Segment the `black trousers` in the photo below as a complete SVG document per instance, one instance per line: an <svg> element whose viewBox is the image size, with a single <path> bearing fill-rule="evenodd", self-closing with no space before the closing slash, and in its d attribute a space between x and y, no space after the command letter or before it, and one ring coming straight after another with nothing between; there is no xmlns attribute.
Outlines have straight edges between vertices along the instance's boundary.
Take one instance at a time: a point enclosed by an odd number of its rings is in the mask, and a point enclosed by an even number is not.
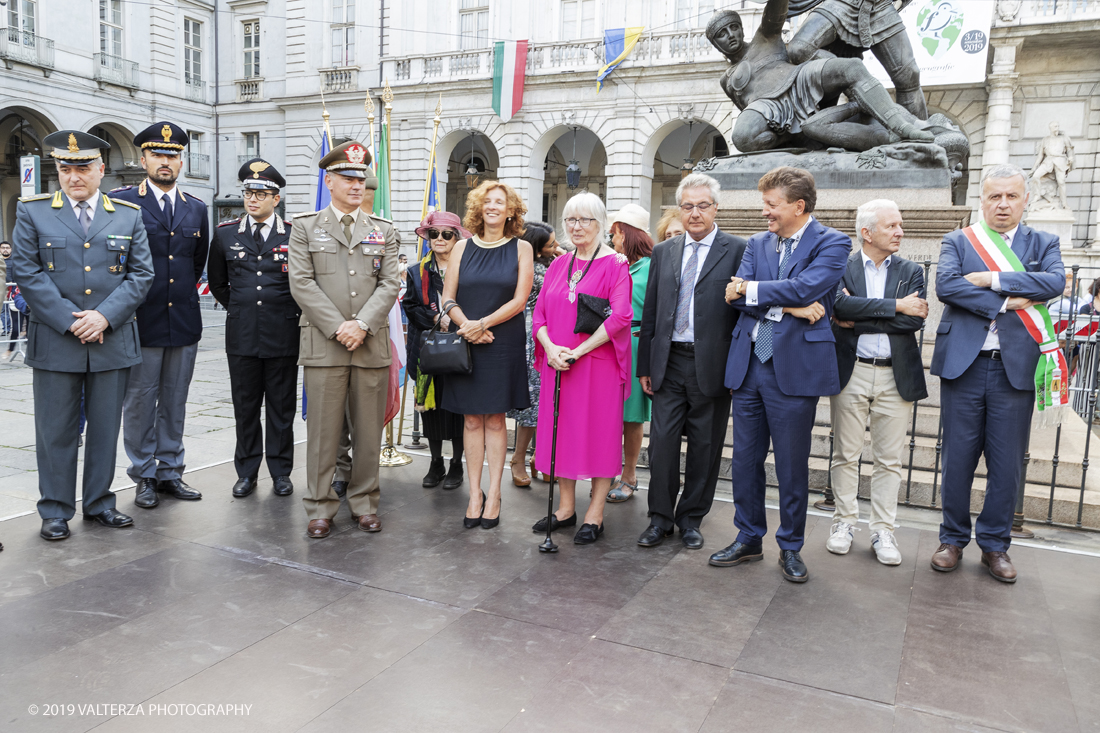
<svg viewBox="0 0 1100 733"><path fill-rule="evenodd" d="M289 475L293 467L293 424L297 403L297 357L256 358L229 354L228 358L236 429L235 468L239 477L256 478L264 452L271 477ZM266 402L266 441L261 428L260 412Z"/></svg>
<svg viewBox="0 0 1100 733"><path fill-rule="evenodd" d="M718 397L707 396L699 389L694 355L674 348L670 353L665 376L660 388L653 396L649 448L651 477L648 496L650 523L667 531L676 526L683 528L698 528L711 507L719 472L723 441L730 415L731 397L727 391ZM677 495L680 484L680 457L681 435L687 433L687 453L683 492L677 503Z"/></svg>

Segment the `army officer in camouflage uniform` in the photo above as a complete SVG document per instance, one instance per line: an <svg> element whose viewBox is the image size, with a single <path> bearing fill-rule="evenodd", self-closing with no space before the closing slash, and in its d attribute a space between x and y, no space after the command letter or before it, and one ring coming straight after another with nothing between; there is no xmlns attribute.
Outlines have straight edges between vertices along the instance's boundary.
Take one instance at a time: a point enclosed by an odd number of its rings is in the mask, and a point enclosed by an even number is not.
<svg viewBox="0 0 1100 733"><path fill-rule="evenodd" d="M276 168L259 157L247 161L237 173L243 189L246 216L219 224L213 238L207 270L211 293L227 310L225 342L229 366L236 432L234 463L238 478L231 491L239 499L252 493L256 487L258 471L266 450L266 462L276 496L289 496L294 489L290 478L294 448L293 425L297 402L299 319L302 312L290 295L288 265L289 222L282 220L275 211L285 179ZM260 412L266 402L266 441L261 427Z"/></svg>
<svg viewBox="0 0 1100 733"><path fill-rule="evenodd" d="M105 171L100 152L111 147L104 140L82 132L65 130L48 135L42 143L57 165L61 191L19 200L13 237L15 262L22 294L30 308L26 364L32 367L40 498L37 509L43 521L40 536L51 541L69 537L68 522L75 514L80 402L83 389L88 426L82 492L83 518L116 528L132 525L133 519L115 509L115 496L111 491L122 408L131 367L142 362L135 312L145 298L154 277L145 228L137 206L107 197L98 190Z"/></svg>
<svg viewBox="0 0 1100 733"><path fill-rule="evenodd" d="M290 242L290 292L302 310L299 363L303 366L308 406L307 433L307 495L303 498L309 521L306 536L317 539L329 536L340 501L331 487L346 405L352 421L354 461L346 498L360 529L372 533L382 529L377 513L379 493L378 467L391 355L387 319L399 290L398 251L394 229L388 221L374 217L360 210L369 155L361 143L349 142L335 148L318 163L326 171L325 184L331 195L331 205L320 211L295 217Z"/></svg>

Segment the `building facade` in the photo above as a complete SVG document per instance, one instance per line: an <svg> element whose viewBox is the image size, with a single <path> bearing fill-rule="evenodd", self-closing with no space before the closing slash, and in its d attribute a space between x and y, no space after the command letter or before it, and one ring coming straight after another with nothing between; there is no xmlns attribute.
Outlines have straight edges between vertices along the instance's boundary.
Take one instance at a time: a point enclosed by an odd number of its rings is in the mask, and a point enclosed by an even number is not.
<svg viewBox="0 0 1100 733"><path fill-rule="evenodd" d="M141 176L129 138L151 121L167 117L194 132L182 186L207 201L219 221L239 212L238 166L247 158L260 154L284 172L288 181L284 203L288 213L310 210L315 201L324 97L334 139L368 137L364 100L371 95L380 121L382 86L388 82L394 95L391 112L392 202L395 224L408 233L420 219L435 106L443 106L437 142L437 177L445 208L461 213L469 179L499 178L514 185L528 203L529 217L556 223L567 195L565 169L575 159L582 170L580 186L603 196L611 209L638 202L655 214L670 203L683 166L732 151L728 140L737 111L717 85L727 63L706 41L703 30L716 7L738 9L750 35L758 25L761 4L744 0L553 0L538 3L495 0L166 0L154 4L107 0L78 4L54 0L0 0L9 25L0 50L0 138L5 144L0 190L4 232L10 234L18 185L17 151L29 150L47 133L62 127L104 131L115 145L110 162L112 182L129 183ZM959 125L970 141L971 153L955 202L976 206L979 171L993 163L1012 162L1030 170L1037 145L1054 119L1075 142L1076 164L1067 181L1074 247L1097 242L1097 142L1100 137L1100 0L998 0L993 17L985 83L926 87L930 112L942 112ZM529 40L523 108L506 124L492 110L493 42L517 39ZM632 54L596 93L595 78L603 60L603 30L642 25L646 31ZM74 46L60 43L61 29L76 24L99 30ZM55 186L45 165L43 186Z"/></svg>

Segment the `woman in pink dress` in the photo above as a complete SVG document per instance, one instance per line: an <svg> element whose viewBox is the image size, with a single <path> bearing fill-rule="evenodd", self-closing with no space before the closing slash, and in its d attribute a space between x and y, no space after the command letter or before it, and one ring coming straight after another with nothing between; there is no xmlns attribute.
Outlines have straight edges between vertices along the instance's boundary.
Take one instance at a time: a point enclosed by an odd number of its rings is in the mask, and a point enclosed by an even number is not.
<svg viewBox="0 0 1100 733"><path fill-rule="evenodd" d="M630 390L631 355L632 285L627 259L603 244L607 227L605 206L596 194L580 193L568 200L563 213L565 231L576 251L555 259L547 271L533 314L532 329L536 336L535 365L541 376L535 463L537 470L549 474L553 433L555 371L562 371L555 471L560 487L560 503L551 521L552 529L576 525L576 481L592 479L592 497L582 525L573 539L576 544L591 544L602 534L604 505L611 481L621 468L621 443L623 403ZM592 334L574 332L582 293L604 299L610 302L610 314ZM533 526L534 532L546 532L545 517Z"/></svg>

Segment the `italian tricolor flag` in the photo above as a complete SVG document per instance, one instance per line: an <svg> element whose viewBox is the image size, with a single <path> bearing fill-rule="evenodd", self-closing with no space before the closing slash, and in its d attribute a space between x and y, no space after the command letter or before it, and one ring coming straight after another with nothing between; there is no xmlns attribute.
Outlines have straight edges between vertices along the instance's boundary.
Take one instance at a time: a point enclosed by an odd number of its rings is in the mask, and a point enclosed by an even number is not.
<svg viewBox="0 0 1100 733"><path fill-rule="evenodd" d="M495 112L504 122L508 122L522 106L526 60L528 49L528 40L495 42L493 88L493 107Z"/></svg>

